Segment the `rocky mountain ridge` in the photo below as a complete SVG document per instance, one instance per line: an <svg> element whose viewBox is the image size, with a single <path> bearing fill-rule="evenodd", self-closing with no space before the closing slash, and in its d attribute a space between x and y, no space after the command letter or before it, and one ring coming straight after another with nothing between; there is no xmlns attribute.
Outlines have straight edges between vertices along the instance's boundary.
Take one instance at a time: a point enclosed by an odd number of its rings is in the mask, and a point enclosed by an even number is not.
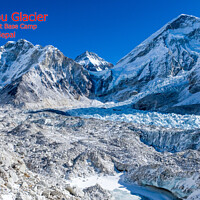
<svg viewBox="0 0 200 200"><path fill-rule="evenodd" d="M89 99L96 99L103 102L127 102L137 109L166 112L189 113L198 114L200 110L199 89L200 50L199 46L200 42L200 19L189 15L180 15L151 36L118 62L113 68L110 64L95 54L87 51L73 60L64 56L58 49L52 46L42 47L38 45L35 46L24 40L20 40L16 42L9 42L0 49L1 56L0 63L0 85L1 103L14 103L16 105L23 105L27 104L32 105L36 103L45 107L68 106L74 102L89 101ZM95 69L88 67L91 63Z"/></svg>
<svg viewBox="0 0 200 200"><path fill-rule="evenodd" d="M200 19L189 15L181 15L167 24L139 45L117 63L118 64L102 77L97 86L97 95L106 101L122 101L130 99L130 101L136 109L161 111L164 112L172 112L170 111L187 113L189 109L194 113L199 112L199 78L198 74L199 66L199 55L200 51L199 47L200 39Z"/></svg>
<svg viewBox="0 0 200 200"><path fill-rule="evenodd" d="M44 104L46 107L51 106L56 107L60 105L65 106L70 106L70 102L75 102L83 97L88 97L91 95L92 85L88 71L71 59L64 56L57 48L50 46L42 47L38 45L34 46L29 42L25 40L19 40L16 42L9 42L5 45L1 47L0 52L1 57L0 62L0 84L1 88L0 93L1 98L0 103L8 104L8 103L21 106L38 104L37 106Z"/></svg>

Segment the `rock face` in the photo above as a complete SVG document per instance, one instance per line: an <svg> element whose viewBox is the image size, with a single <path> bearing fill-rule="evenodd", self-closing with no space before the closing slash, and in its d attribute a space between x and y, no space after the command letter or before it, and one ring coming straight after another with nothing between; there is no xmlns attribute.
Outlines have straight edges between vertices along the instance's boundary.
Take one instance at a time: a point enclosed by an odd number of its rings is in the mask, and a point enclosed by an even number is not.
<svg viewBox="0 0 200 200"><path fill-rule="evenodd" d="M100 57L96 54L95 53L86 51L82 54L76 57L75 60L78 63L88 70L91 71L101 71L107 69L109 69L113 67L113 64L110 63L106 61L102 58Z"/></svg>
<svg viewBox="0 0 200 200"><path fill-rule="evenodd" d="M189 15L181 15L170 22L134 49L117 63L118 64L102 77L97 86L97 96L101 97L105 101L115 100L122 101L127 100L131 98L135 108L146 110L152 110L170 112L175 108L175 112L181 112L181 110L186 113L188 108L193 109L193 113L199 113L199 103L200 105L199 92L199 76L200 62L199 58L200 30L200 19Z"/></svg>
<svg viewBox="0 0 200 200"><path fill-rule="evenodd" d="M1 47L0 52L1 56L0 61L0 84L1 88L0 93L1 98L0 103L11 103L17 105L34 104L38 106L40 105L49 106L69 105L71 100L74 102L84 96L89 97L92 90L92 83L90 79L88 71L71 59L64 56L57 48L50 46L42 47L38 45L34 46L29 42L25 40L20 40L16 42L9 42L5 45Z"/></svg>

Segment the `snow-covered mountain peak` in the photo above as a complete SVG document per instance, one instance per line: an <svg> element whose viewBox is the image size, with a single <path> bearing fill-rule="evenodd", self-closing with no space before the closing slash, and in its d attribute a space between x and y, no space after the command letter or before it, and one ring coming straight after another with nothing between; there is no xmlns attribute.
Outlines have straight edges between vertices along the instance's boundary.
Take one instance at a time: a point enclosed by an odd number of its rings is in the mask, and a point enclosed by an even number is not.
<svg viewBox="0 0 200 200"><path fill-rule="evenodd" d="M171 21L167 24L166 23L166 27L165 31L168 30L182 29L185 28L190 29L188 28L193 28L193 29L197 27L198 25L199 27L200 19L200 18L190 15L182 14L180 15L176 18ZM196 27L195 24L198 24Z"/></svg>
<svg viewBox="0 0 200 200"><path fill-rule="evenodd" d="M175 21L183 22L184 21L197 21L195 20L199 21L200 19L200 18L192 15L186 14L181 14L179 15L170 21L169 23L171 23Z"/></svg>
<svg viewBox="0 0 200 200"><path fill-rule="evenodd" d="M9 41L3 46L2 47L7 48L14 47L12 46L19 47L33 47L34 45L30 42L24 39L20 39L17 41Z"/></svg>
<svg viewBox="0 0 200 200"><path fill-rule="evenodd" d="M106 61L102 58L100 57L96 54L92 52L86 51L84 53L76 57L75 60L76 62L84 66L87 70L92 71L100 71L114 67L112 66L114 65Z"/></svg>
<svg viewBox="0 0 200 200"><path fill-rule="evenodd" d="M92 52L86 51L85 52L75 58L75 60L83 60L86 56L88 59L92 59L92 58L100 61L104 61L104 59L100 57L96 54Z"/></svg>
<svg viewBox="0 0 200 200"><path fill-rule="evenodd" d="M70 101L79 99L83 96L89 96L92 85L91 81L89 79L89 72L82 66L77 63L73 60L64 56L62 52L55 47L51 45L43 47L39 45L35 45L25 40L20 39L16 42L7 42L4 46L0 47L0 93L1 97L0 102L3 103L7 102L21 105L39 102L45 105L54 105L61 104L59 105L69 104Z"/></svg>
<svg viewBox="0 0 200 200"><path fill-rule="evenodd" d="M183 113L193 109L191 112L197 112L199 106L200 108L200 102L199 98L200 94L200 42L200 19L194 16L182 14L165 25L160 29L135 48L118 62L109 72L105 74L96 90L98 96L102 97L108 101L122 101L130 99L131 104L135 104L134 108L146 110L159 110L164 111L179 110ZM198 104L198 106L192 106L196 104Z"/></svg>
<svg viewBox="0 0 200 200"><path fill-rule="evenodd" d="M200 23L200 18L190 15L185 14L181 14L166 24L164 26L154 33L140 44L136 47L128 54L118 61L116 66L114 67L120 67L124 64L124 60L127 64L127 58L134 56L134 54L144 50L145 48L151 50L154 45L158 46L162 41L167 41L166 38L170 38L169 39L168 41L174 38L175 39L180 40L182 36L186 41L184 42L187 42L188 37L191 37L197 35L196 39L199 38ZM170 43L167 47L167 43L166 45L167 48L170 48Z"/></svg>
<svg viewBox="0 0 200 200"><path fill-rule="evenodd" d="M97 54L96 54L92 52L90 52L86 50L83 54L80 55L85 56L93 56L97 58L98 57ZM103 60L103 59L102 58L102 60Z"/></svg>

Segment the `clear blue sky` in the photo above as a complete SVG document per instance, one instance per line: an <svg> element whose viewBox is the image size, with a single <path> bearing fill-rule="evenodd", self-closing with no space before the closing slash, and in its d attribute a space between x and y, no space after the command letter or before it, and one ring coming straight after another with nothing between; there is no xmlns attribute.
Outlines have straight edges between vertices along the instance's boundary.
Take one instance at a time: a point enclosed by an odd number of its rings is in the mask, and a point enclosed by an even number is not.
<svg viewBox="0 0 200 200"><path fill-rule="evenodd" d="M0 14L9 14L9 18L12 12L22 12L30 14L35 12L49 15L46 22L38 22L38 29L34 31L30 30L22 31L17 31L17 35L16 39L24 38L35 44L40 44L43 46L50 44L55 46L63 52L68 57L73 58L87 50L94 52L105 59L115 64L120 59L145 39L156 31L169 21L174 18L183 13L193 15L200 17L200 0L114 0L52 0L46 1L38 0L16 1L9 0L11 1L2 1L0 6L1 10ZM5 39L0 38L0 46L7 42Z"/></svg>

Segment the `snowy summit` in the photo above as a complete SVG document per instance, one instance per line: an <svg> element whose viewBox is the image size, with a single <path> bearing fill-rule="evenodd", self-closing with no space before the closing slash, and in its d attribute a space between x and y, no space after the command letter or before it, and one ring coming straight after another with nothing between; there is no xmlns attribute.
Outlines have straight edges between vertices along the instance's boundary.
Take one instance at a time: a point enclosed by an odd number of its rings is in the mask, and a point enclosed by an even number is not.
<svg viewBox="0 0 200 200"><path fill-rule="evenodd" d="M102 58L100 57L96 54L95 53L86 51L82 54L76 57L75 60L78 63L84 66L87 70L92 71L103 71L101 70L109 69L113 67L113 64L110 63L106 61Z"/></svg>

